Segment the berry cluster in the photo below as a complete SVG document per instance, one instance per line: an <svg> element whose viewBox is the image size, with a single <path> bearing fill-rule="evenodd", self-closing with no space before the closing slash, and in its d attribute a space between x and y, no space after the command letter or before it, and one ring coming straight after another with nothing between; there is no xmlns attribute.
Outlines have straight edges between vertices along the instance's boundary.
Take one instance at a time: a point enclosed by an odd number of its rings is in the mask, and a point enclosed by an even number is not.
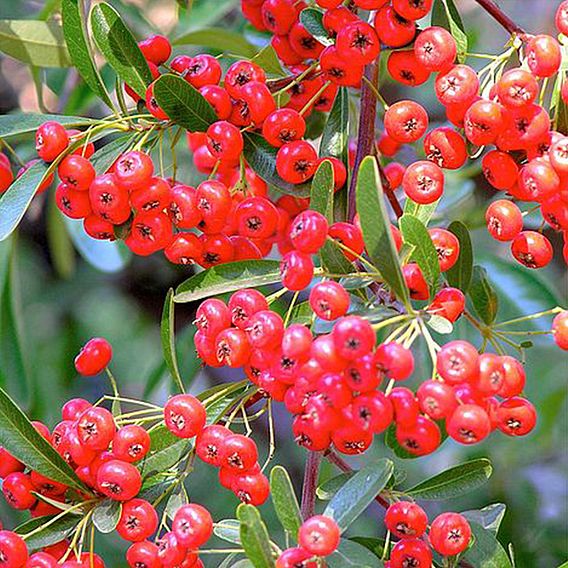
<svg viewBox="0 0 568 568"><path fill-rule="evenodd" d="M423 568L431 566L433 558L431 548L443 556L448 557L456 556L468 548L472 534L467 518L457 513L444 513L436 517L430 525L427 537L425 535L428 524L428 518L425 511L417 504L405 501L399 501L389 506L385 515L385 525L394 537L400 539L394 546L391 552L390 559L385 565L389 568L402 568L408 566Z"/></svg>
<svg viewBox="0 0 568 568"><path fill-rule="evenodd" d="M299 566L303 568L315 568L318 566L325 566L321 559L333 553L338 548L340 537L340 530L336 522L328 516L322 515L317 515L309 518L303 522L298 531L298 547L288 548L281 553L276 562L276 568L293 568Z"/></svg>

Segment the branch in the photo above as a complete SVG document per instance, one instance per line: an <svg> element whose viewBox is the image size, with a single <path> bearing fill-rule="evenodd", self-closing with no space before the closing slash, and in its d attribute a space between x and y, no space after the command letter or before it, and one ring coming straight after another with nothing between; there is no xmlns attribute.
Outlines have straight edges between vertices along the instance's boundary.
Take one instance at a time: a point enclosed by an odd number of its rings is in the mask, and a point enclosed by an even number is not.
<svg viewBox="0 0 568 568"><path fill-rule="evenodd" d="M353 471L349 464L340 457L332 450L328 450L325 454L325 457L332 463L338 467L341 471L349 473ZM380 505L386 509L390 506L390 503L379 494L374 498Z"/></svg>
<svg viewBox="0 0 568 568"><path fill-rule="evenodd" d="M512 35L522 35L526 34L525 30L514 22L510 17L506 15L498 5L492 0L474 0L487 12L504 28Z"/></svg>
<svg viewBox="0 0 568 568"><path fill-rule="evenodd" d="M301 513L304 520L311 517L315 514L315 507L316 491L319 474L319 468L321 461L322 453L309 451L308 454L305 465L301 504Z"/></svg>
<svg viewBox="0 0 568 568"><path fill-rule="evenodd" d="M388 180L382 168L378 159L376 161L380 173L383 191L387 197L395 214L398 220L403 214L403 209L398 200L393 189L392 189Z"/></svg>
<svg viewBox="0 0 568 568"><path fill-rule="evenodd" d="M352 221L356 213L356 187L358 171L361 163L366 156L372 154L375 140L376 98L370 85L376 86L378 82L378 77L379 69L377 63L373 62L365 67L364 73L369 82L363 80L361 90L361 101L357 145L353 174L348 194L348 219Z"/></svg>

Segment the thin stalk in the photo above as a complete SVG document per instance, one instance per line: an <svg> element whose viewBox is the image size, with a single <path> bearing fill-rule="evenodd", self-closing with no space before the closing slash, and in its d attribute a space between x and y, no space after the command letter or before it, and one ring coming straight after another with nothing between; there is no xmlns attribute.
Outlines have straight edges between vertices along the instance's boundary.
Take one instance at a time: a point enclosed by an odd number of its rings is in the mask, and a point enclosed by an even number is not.
<svg viewBox="0 0 568 568"><path fill-rule="evenodd" d="M487 12L504 28L512 35L523 35L526 33L524 29L513 21L510 17L506 15L498 5L492 0L474 0Z"/></svg>
<svg viewBox="0 0 568 568"><path fill-rule="evenodd" d="M312 517L315 512L315 507L316 491L319 474L319 469L322 457L321 453L309 451L305 465L301 504L301 509L302 517L305 519Z"/></svg>

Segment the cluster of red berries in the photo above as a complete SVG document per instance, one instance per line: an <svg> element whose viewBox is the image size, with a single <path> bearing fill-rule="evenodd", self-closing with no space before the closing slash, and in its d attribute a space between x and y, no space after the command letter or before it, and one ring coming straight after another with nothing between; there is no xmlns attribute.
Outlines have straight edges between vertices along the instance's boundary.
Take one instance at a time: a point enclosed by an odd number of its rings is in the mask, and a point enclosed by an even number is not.
<svg viewBox="0 0 568 568"><path fill-rule="evenodd" d="M470 526L466 518L462 515L450 512L441 514L434 519L430 526L427 538L425 534L428 527L428 518L426 512L418 505L412 502L400 501L389 506L385 515L385 524L390 533L400 540L393 547L390 556L390 560L384 565L388 568L403 568L409 566L420 568L427 568L431 566L433 560L431 547L442 556L451 557L463 552L468 548L472 534Z"/></svg>
<svg viewBox="0 0 568 568"><path fill-rule="evenodd" d="M340 539L340 530L336 522L330 517L323 515L317 515L309 518L303 522L298 531L298 542L299 546L286 549L281 553L276 562L276 568L292 568L299 566L306 568L315 568L318 566L325 566L321 559L332 554L337 549Z"/></svg>

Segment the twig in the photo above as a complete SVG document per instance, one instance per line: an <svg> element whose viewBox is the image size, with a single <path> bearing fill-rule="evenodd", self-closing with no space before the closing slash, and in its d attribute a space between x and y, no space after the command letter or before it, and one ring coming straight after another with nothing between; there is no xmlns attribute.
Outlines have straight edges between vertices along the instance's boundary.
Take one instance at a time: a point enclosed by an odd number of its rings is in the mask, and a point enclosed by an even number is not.
<svg viewBox="0 0 568 568"><path fill-rule="evenodd" d="M319 473L319 469L322 455L318 452L309 451L305 464L301 504L301 512L304 519L312 517L315 512L315 505L316 491Z"/></svg>
<svg viewBox="0 0 568 568"><path fill-rule="evenodd" d="M397 197L393 189L391 188L390 183L383 170L377 157L377 165L380 173L383 190L389 201L397 218L400 218L403 214L403 209L399 202Z"/></svg>
<svg viewBox="0 0 568 568"><path fill-rule="evenodd" d="M349 473L354 470L340 457L332 450L328 450L325 454L325 457L332 463L338 467L341 471ZM387 508L390 506L390 503L379 494L374 498L382 507Z"/></svg>
<svg viewBox="0 0 568 568"><path fill-rule="evenodd" d="M493 0L474 0L486 11L503 27L511 34L520 35L526 34L525 30L517 24L508 16L501 9Z"/></svg>

